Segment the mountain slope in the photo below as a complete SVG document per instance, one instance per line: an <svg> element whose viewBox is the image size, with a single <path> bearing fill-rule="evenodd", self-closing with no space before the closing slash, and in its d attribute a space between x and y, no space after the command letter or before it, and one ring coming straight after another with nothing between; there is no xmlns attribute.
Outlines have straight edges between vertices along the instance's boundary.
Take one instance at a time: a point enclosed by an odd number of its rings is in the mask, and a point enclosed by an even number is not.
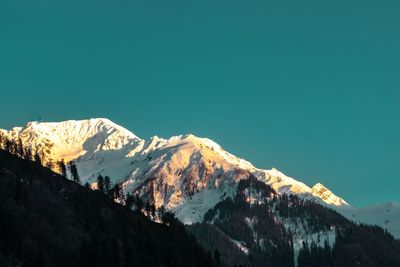
<svg viewBox="0 0 400 267"><path fill-rule="evenodd" d="M358 225L348 220L334 210L310 200L305 200L293 195L279 194L269 186L258 180L253 175L240 181L234 198L228 198L220 202L212 209L207 212L204 218L204 222L187 226L189 232L193 233L202 245L208 249L221 251L223 261L229 265L239 264L243 266L259 267L263 266L304 266L308 267L333 266L337 267L344 266L400 266L400 241L396 240L382 229L374 226Z"/></svg>
<svg viewBox="0 0 400 267"><path fill-rule="evenodd" d="M44 165L48 162L56 162L63 159L67 162L73 161L77 167L82 183L89 183L95 186L98 175L109 176L113 183L120 183L123 187L126 194L137 194L154 203L157 208L163 206L176 213L177 217L184 223L189 224L202 221L205 213L223 199L234 195L238 182L252 175L269 185L280 194L294 194L306 199L310 199L336 208L340 211L355 210L344 200L333 193L321 184L317 184L311 188L275 169L267 170L258 169L250 163L227 152L217 144L211 140L190 135L177 136L166 139L155 136L146 141L141 139L127 130L106 119L92 119L79 121L69 121L57 123L42 123L34 122L8 131L0 130L3 141L8 138L20 143L25 147L31 147L33 152L40 154ZM391 224L381 225L390 229Z"/></svg>
<svg viewBox="0 0 400 267"><path fill-rule="evenodd" d="M36 266L40 267L53 266L215 266L213 260L195 243L193 239L186 235L183 227L178 224L168 226L151 222L144 216L127 208L115 203L99 192L87 189L60 176L32 162L18 158L1 150L0 152L0 266Z"/></svg>
<svg viewBox="0 0 400 267"><path fill-rule="evenodd" d="M394 202L384 203L370 206L362 208L352 208L340 210L341 213L347 218L356 222L360 223L364 223L372 225L378 225L388 230L396 237L400 239L400 203Z"/></svg>

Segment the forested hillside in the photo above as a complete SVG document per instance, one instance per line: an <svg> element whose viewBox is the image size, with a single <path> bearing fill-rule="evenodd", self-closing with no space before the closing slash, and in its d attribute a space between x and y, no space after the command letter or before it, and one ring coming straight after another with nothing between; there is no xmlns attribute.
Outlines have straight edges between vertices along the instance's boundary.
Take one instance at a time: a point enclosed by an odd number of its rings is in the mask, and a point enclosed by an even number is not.
<svg viewBox="0 0 400 267"><path fill-rule="evenodd" d="M302 267L339 266L345 267L350 266L400 266L400 241L395 239L387 232L378 226L358 225L348 220L335 211L313 201L301 199L294 195L279 195L269 186L259 181L254 176L240 181L235 198L228 198L222 201L206 213L203 223L187 226L188 231L195 235L198 240L205 248L218 251L221 255L222 263L227 266L237 265L248 266L298 266Z"/></svg>
<svg viewBox="0 0 400 267"><path fill-rule="evenodd" d="M135 212L112 201L101 192L88 189L57 174L33 162L21 159L1 150L0 159L0 266L33 266L37 267L54 266L215 266L211 254L207 254L196 244L195 240L186 234L182 225L174 220L169 220L169 226L152 222L139 212Z"/></svg>

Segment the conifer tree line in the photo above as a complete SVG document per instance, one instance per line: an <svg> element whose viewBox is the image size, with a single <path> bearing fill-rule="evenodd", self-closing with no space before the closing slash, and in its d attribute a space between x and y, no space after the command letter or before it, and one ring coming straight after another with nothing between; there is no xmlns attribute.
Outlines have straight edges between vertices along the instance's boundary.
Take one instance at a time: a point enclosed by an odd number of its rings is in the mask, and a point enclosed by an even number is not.
<svg viewBox="0 0 400 267"><path fill-rule="evenodd" d="M126 206L141 213L142 213L154 221L163 221L165 216L172 216L165 210L164 205L157 209L154 203L152 203L148 200L144 203L138 194L130 194L126 195L124 194L122 184L118 183L113 184L110 177L108 176L99 175L97 178L97 190L102 193L108 196L108 197L116 202ZM84 187L91 188L90 184L86 183Z"/></svg>
<svg viewBox="0 0 400 267"><path fill-rule="evenodd" d="M0 149L2 149L12 154L25 159L36 161L36 158L41 164L41 160L44 156L40 153L33 153L31 148L28 146L24 146L24 144L21 138L19 138L15 140L13 140L9 138L1 132L0 133Z"/></svg>
<svg viewBox="0 0 400 267"><path fill-rule="evenodd" d="M14 155L27 160L33 161L40 165L59 172L63 176L67 178L68 174L67 171L69 171L72 180L77 183L80 183L80 179L76 165L73 161L70 162L66 165L64 158L57 162L54 162L48 158L46 160L43 150L40 150L37 146L34 150L33 148L27 144L25 144L21 138L15 139L10 139L0 131L0 148Z"/></svg>
<svg viewBox="0 0 400 267"><path fill-rule="evenodd" d="M105 176L99 175L97 178L97 190L103 193L109 197L111 199L121 204L125 204L126 201L122 186L121 184L117 183L113 185L109 176ZM86 187L90 187L91 186L87 183L86 182Z"/></svg>
<svg viewBox="0 0 400 267"><path fill-rule="evenodd" d="M75 182L80 184L80 179L76 165L72 160L69 164L69 168L71 175L72 180Z"/></svg>
<svg viewBox="0 0 400 267"><path fill-rule="evenodd" d="M59 162L54 162L50 159L46 159L43 151L37 148L33 150L29 145L25 144L21 138L15 139L11 139L2 133L0 131L0 148L8 152L21 158L33 161L40 165L56 171L63 177L68 178L77 183L81 184L81 182L77 167L74 161L67 163L62 158ZM165 211L164 207L157 209L154 204L147 201L144 203L139 196L130 194L126 196L124 195L122 185L118 183L112 184L110 177L99 175L97 178L97 189L106 195L111 199L123 205L125 205L144 214L153 220L161 221L166 212ZM87 182L84 187L91 188L91 187Z"/></svg>

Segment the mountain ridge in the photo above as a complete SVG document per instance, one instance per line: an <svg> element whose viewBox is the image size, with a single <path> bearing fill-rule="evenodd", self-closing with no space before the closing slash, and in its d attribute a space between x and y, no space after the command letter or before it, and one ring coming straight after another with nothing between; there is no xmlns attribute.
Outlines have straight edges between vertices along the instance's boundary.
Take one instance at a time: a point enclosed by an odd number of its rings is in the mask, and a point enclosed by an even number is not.
<svg viewBox="0 0 400 267"><path fill-rule="evenodd" d="M19 140L43 154L44 160L57 161L63 159L68 162L72 161L76 164L83 183L95 184L98 174L111 176L113 183L121 183L126 194L132 193L147 197L158 207L163 206L175 212L180 220L188 224L200 221L207 210L211 208L222 199L233 194L238 181L252 174L281 194L295 194L307 199L312 199L339 210L353 208L344 200L319 183L311 187L286 175L274 168L270 170L265 170L257 168L247 161L239 158L224 150L220 145L209 139L197 137L191 134L175 136L165 139L155 136L147 140L141 139L131 132L107 119L101 118L85 120L47 123L43 122L28 123L25 127L15 127L9 131L0 130L2 135L15 140ZM69 157L62 158L65 154Z"/></svg>
<svg viewBox="0 0 400 267"><path fill-rule="evenodd" d="M66 148L73 143L75 150L79 150L75 146L81 146L82 150L71 152L66 149L69 153L59 153L53 156L57 160L63 159L68 162L84 155L83 150L88 150L87 148L83 147L83 143L78 140L86 138L88 139L94 137L99 138L99 132L93 132L93 130L100 128L100 132L104 131L101 126L105 125L106 133L122 131L118 134L117 138L126 135L127 139L131 139L139 143L147 141L141 139L131 132L107 119L102 118L83 120L70 120L62 122L30 122L24 127L15 127L5 134L13 136L18 135L18 138L27 134L35 133L39 138L43 139L47 138L55 144L60 143ZM283 177L290 181L293 178L288 177L281 172L274 168L270 170L265 170L254 167L250 162L239 158L223 150L221 146L208 138L200 138L190 133L185 135L180 135L165 139L155 136L151 137L148 143L148 148L156 146L161 143L174 143L180 140L184 142L188 140L198 146L206 146L220 155L222 159L238 168L260 172L259 176L279 178ZM293 191L304 191L308 193L312 192L311 188L293 179L291 186L294 186ZM78 133L78 137L74 138L64 134L65 141L59 136L55 139L53 134L58 133L55 128L61 128L62 133L70 131L73 133ZM110 150L119 149L124 145L123 141L118 145L112 145L108 143ZM96 140L97 143L100 143L112 140L115 142L116 138L109 136L101 140ZM343 204L348 204L344 201L332 201L330 204L338 205ZM27 141L32 142L36 137L31 135ZM133 148L128 155L132 155ZM149 150L144 149L143 152L148 152ZM72 137L76 136L77 134L73 134ZM62 128L68 128L67 131ZM261 172L267 172L264 174Z"/></svg>

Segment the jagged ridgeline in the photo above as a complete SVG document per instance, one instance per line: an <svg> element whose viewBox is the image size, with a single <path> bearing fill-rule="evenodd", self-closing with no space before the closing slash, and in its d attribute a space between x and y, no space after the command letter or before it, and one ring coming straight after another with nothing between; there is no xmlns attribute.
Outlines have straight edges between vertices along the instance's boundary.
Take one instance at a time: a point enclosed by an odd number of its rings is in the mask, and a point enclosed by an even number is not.
<svg viewBox="0 0 400 267"><path fill-rule="evenodd" d="M306 267L321 266L400 266L400 242L378 226L357 225L351 222L335 211L312 201L301 199L294 195L279 195L269 186L250 176L250 178L239 182L237 192L234 198L228 198L219 203L205 214L204 222L187 226L188 231L193 234L202 245L212 251L218 251L225 266L302 266Z"/></svg>
<svg viewBox="0 0 400 267"><path fill-rule="evenodd" d="M190 266L212 266L216 265L211 255L206 253L185 231L182 225L176 221L170 220L169 226L152 222L139 212L133 211L112 201L101 192L88 189L57 174L33 162L18 158L0 149L0 266L32 266L36 267L57 266Z"/></svg>

